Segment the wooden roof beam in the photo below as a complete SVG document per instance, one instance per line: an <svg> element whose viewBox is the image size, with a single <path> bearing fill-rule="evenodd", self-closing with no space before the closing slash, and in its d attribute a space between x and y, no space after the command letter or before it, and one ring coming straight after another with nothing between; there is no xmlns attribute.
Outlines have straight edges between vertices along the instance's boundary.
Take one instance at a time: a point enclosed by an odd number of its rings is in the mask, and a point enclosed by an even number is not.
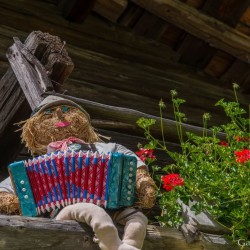
<svg viewBox="0 0 250 250"><path fill-rule="evenodd" d="M249 63L250 59L250 38L242 33L215 19L211 17L207 16L203 14L199 11L194 8L189 6L181 1L165 0L131 0L131 1L168 22L173 24L191 34L205 41L211 46L224 51L241 60L242 61Z"/></svg>

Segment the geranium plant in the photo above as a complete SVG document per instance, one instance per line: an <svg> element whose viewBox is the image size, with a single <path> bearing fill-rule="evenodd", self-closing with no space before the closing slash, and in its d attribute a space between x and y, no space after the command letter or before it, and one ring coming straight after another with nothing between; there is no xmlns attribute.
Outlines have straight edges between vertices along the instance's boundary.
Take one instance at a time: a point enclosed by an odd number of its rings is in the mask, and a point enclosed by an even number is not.
<svg viewBox="0 0 250 250"><path fill-rule="evenodd" d="M210 116L207 112L203 116L203 133L199 135L189 132L183 133L183 124L187 119L185 115L180 109L185 100L178 98L178 94L175 90L171 91L172 101L177 131L180 140L181 152L171 152L167 147L165 141L168 139L163 136L160 141L154 137L150 131L151 126L155 126L155 120L150 119L140 118L136 123L143 129L148 142L143 148L153 156L153 150L163 150L173 161L173 163L163 167L159 167L155 158L145 156L144 160L149 160L154 164L153 169L159 170L163 173L159 179L159 197L158 201L162 211L161 216L157 217L162 226L178 227L182 223L181 208L181 204L176 201L180 200L186 204L192 201L191 209L197 213L205 211L211 214L214 220L231 232L231 238L234 242L239 239L247 240L250 227L250 151L249 114L244 109L240 107L237 96L238 84L233 84L236 101L232 102L228 102L223 99L214 104L223 108L229 119L228 123L219 126L208 128L208 123ZM163 112L166 107L162 100L159 102L161 121ZM160 122L161 126L162 136L164 133L163 123ZM157 180L157 175L152 176Z"/></svg>

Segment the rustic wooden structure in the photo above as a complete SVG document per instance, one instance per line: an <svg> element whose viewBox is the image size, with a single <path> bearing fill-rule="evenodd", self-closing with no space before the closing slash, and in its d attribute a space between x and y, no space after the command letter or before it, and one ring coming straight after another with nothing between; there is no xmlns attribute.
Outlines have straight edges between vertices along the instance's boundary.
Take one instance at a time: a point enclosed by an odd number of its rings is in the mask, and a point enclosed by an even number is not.
<svg viewBox="0 0 250 250"><path fill-rule="evenodd" d="M58 89L58 85L62 84L72 71L73 67L73 63L66 53L66 51L63 47L63 44L58 37L52 36L47 33L37 32L32 32L27 38L24 46L18 38L14 38L14 44L8 49L7 56L11 66L2 78L0 82L1 95L0 102L0 111L1 115L0 122L0 133L1 141L0 145L1 157L0 161L2 166L7 166L8 163L17 159L17 155L19 154L21 149L20 138L20 134L13 132L19 128L13 124L15 123L28 118L33 110L38 106L42 99L41 95L44 91L49 90ZM55 83L53 88L52 82Z"/></svg>
<svg viewBox="0 0 250 250"><path fill-rule="evenodd" d="M9 249L16 250L20 248L24 250L29 249L53 249L57 250L80 249L97 250L99 249L97 245L92 242L93 234L88 226L72 221L57 221L40 218L25 218L17 216L8 216L0 215L0 233L1 237L0 244L0 249ZM214 235L210 233L201 233L199 237L195 242L188 244L182 233L176 230L169 228L168 229L150 225L147 229L147 236L144 245L143 250L163 249L176 250L239 250L239 247L230 245L223 236L218 235ZM120 228L120 232L122 235L122 228ZM244 248L247 250L250 248Z"/></svg>
<svg viewBox="0 0 250 250"><path fill-rule="evenodd" d="M8 216L0 215L0 232L1 236L0 247L13 249L42 248L65 249L80 247L91 249L98 249L97 245L92 242L93 235L88 226L73 222L57 222L49 219L27 218L16 216ZM33 110L39 105L44 95L54 94L65 97L64 95L48 91L54 89L49 76L54 69L45 71L45 68L35 56L28 49L28 45L30 41L40 41L41 37L51 37L50 35L39 32L32 32L28 38L25 46L18 38L14 38L14 43L9 49L7 53L8 60L15 75L14 79L18 80L17 85L20 85L22 94L24 94L24 100L28 102L30 109ZM143 249L152 249L156 247L161 250L167 246L171 249L206 249L208 250L217 248L226 249L232 249L232 247L221 234L226 233L203 216L195 218L196 224L199 234L190 236L190 232L187 228L183 228L185 238L182 233L173 229L164 229L160 227L153 226L149 226L146 241ZM130 129L138 118L142 116L159 120L157 117L134 110L123 108L115 107L86 100L68 96L66 97L84 106L90 113L94 113L104 118L120 120L118 124L114 124L107 123L109 127L126 128L130 125ZM168 119L163 119L163 123L167 126L173 137L176 137L175 129L175 122ZM185 130L198 133L202 131L199 127L184 125ZM102 128L107 125L100 120L95 123ZM8 96L11 101L13 93ZM4 77L1 83L5 86ZM71 62L69 68L73 68ZM63 67L69 71L68 67ZM214 231L215 235L211 235Z"/></svg>
<svg viewBox="0 0 250 250"><path fill-rule="evenodd" d="M94 7L93 11L112 21L129 28L135 33L158 41L171 47L180 54L179 61L185 64L194 66L219 80L224 87L229 87L233 81L237 81L242 87L244 92L249 94L250 89L248 72L249 70L249 43L250 25L249 19L250 10L250 1L224 0L219 1L213 0L205 0L153 1L127 0L122 1L112 0L98 0L96 6L103 4L101 10ZM119 10L114 11L112 15L106 15L115 3ZM117 2L123 2L119 6Z"/></svg>
<svg viewBox="0 0 250 250"><path fill-rule="evenodd" d="M135 151L138 142L143 143L142 132L134 122L141 116L159 119L158 103L161 98L167 103L167 111L164 115L169 149L179 150L169 99L169 91L176 88L180 96L188 101L183 109L188 115L190 125L184 125L185 129L197 132L201 131L202 112L210 112L212 116L211 125L223 123L226 119L222 111L213 106L221 98L232 100L234 96L230 86L234 80L241 85L240 101L245 107L249 105L249 63L248 59L249 47L249 1L223 0L142 1L136 0L107 0L85 1L87 9L76 8L81 1L71 1L69 8L64 4L70 1L36 1L28 0L6 1L0 0L2 11L0 17L0 74L4 75L0 83L0 169L5 170L8 162L28 157L28 153L20 144L19 134L12 132L17 128L12 124L27 118L39 101L45 89L59 91L58 86L64 85L61 94L67 90L67 95L85 107L90 114L94 125L102 135L112 136L112 141L118 142ZM98 248L91 241L91 233L87 227L74 222L57 222L48 220L26 219L19 217L0 216L0 248L20 249L20 238L24 246L34 249L40 247L52 249L67 249L84 245L91 249ZM223 233L206 224L198 223L201 233L194 243L188 244L180 231L149 226L144 249L165 249L165 245L170 249L235 249L220 235ZM32 86L25 86L20 76L23 64L30 68L27 80L37 82L36 98L28 102L20 86L26 90ZM68 58L64 43L56 37L37 32L27 38L23 45L17 38L8 53L8 63L4 53L13 42L12 37L17 36L23 41L32 30L46 30L67 41ZM164 165L171 160L162 155L158 155ZM158 126L154 126L153 131L156 136L160 135ZM74 72L70 56L76 65ZM65 16L68 20L62 19L62 9ZM230 8L237 3L238 9ZM81 24L76 24L71 22L80 22L86 20ZM183 18L173 18L174 14ZM15 70L8 68L10 63ZM49 224L50 230L45 229ZM48 79L53 86L49 86ZM193 24L197 27L194 31Z"/></svg>

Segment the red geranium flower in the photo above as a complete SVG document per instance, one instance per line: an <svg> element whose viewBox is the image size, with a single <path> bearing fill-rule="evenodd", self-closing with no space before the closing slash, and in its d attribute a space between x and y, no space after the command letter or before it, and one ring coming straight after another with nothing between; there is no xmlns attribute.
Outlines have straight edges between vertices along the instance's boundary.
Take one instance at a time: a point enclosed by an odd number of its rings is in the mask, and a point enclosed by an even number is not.
<svg viewBox="0 0 250 250"><path fill-rule="evenodd" d="M246 142L250 141L250 137L243 137L237 136L235 137L236 141L241 142L239 141Z"/></svg>
<svg viewBox="0 0 250 250"><path fill-rule="evenodd" d="M239 162L243 164L248 161L250 160L250 150L246 149L244 149L240 151L235 151L235 155L237 156L236 158L236 162Z"/></svg>
<svg viewBox="0 0 250 250"><path fill-rule="evenodd" d="M219 144L219 145L227 147L228 146L230 145L225 141L221 141Z"/></svg>
<svg viewBox="0 0 250 250"><path fill-rule="evenodd" d="M163 188L167 190L167 191L171 191L175 186L182 186L184 185L184 181L183 178L180 177L179 174L167 174L169 175L162 176L163 186Z"/></svg>
<svg viewBox="0 0 250 250"><path fill-rule="evenodd" d="M155 155L153 154L153 150L151 149L142 148L138 151L136 151L136 155L143 161L144 161L148 158L152 159L151 160L155 159Z"/></svg>

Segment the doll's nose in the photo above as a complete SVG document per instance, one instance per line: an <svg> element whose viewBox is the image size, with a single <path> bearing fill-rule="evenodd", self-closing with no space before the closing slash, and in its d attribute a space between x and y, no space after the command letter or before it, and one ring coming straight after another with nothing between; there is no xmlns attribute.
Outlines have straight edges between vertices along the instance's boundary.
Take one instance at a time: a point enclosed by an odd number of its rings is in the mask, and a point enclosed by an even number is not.
<svg viewBox="0 0 250 250"><path fill-rule="evenodd" d="M59 120L62 120L63 118L63 113L60 107L56 108L56 114Z"/></svg>

